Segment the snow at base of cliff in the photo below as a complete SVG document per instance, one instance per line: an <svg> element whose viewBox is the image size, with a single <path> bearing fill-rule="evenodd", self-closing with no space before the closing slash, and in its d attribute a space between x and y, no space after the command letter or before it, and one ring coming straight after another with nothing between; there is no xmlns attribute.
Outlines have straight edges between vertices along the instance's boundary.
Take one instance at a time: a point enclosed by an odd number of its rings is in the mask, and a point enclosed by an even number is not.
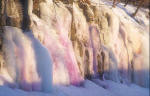
<svg viewBox="0 0 150 96"><path fill-rule="evenodd" d="M82 85L77 87L75 86L55 86L53 90L54 91L50 93L34 92L26 92L19 89L12 89L4 86L0 86L0 96L149 96L149 89L147 88L143 88L133 84L127 86L127 85L116 83L112 81L101 81L97 79L97 81L101 82L101 83L96 83L93 81L85 80ZM102 83L105 85L105 83L107 87L102 86Z"/></svg>

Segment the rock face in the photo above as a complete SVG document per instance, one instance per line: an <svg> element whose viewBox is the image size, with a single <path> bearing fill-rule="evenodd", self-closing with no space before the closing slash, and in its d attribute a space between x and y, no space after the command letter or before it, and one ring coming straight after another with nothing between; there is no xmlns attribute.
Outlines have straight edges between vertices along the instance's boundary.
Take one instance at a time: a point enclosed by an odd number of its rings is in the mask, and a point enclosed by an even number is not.
<svg viewBox="0 0 150 96"><path fill-rule="evenodd" d="M22 15L19 10L23 7L19 6L20 2L16 0L0 0L1 8L1 30L3 28L1 37L4 37L2 44L3 47L1 56L5 58L0 61L1 62L7 62L2 65L0 70L6 69L12 80L11 83L14 84L18 84L24 87L23 89L28 90L43 90L49 86L45 84L52 86L51 79L53 79L53 84L61 84L66 85L71 84L78 85L85 79L90 79L99 78L103 80L106 79L128 84L135 83L144 87L148 87L149 83L149 60L148 39L149 37L146 31L142 30L142 28L138 28L139 24L135 23L127 18L118 15L111 9L105 5L97 6L97 4L84 0L81 2L77 1L55 0L33 0L33 10L30 15L31 22L29 34L33 34L35 36L30 36L31 40L25 39L26 33L20 33L23 31L16 31L21 29L13 28L15 27L21 28L22 20ZM40 42L39 45L44 47L34 46L48 51L38 51L29 43L25 46L25 42L30 42L35 39L35 42ZM43 69L37 68L38 64L43 64ZM37 54L42 54L44 53L46 57L41 57ZM41 79L45 80L46 84L40 81ZM53 69L53 76L51 73L51 66ZM52 60L53 66L49 65ZM18 82L23 79L24 83ZM28 73L29 69L33 74ZM8 45L9 46L14 46L9 49ZM4 79L5 77L2 73L1 74ZM16 70L16 66L20 66ZM30 84L25 84L28 82L29 80ZM47 74L43 75L45 71ZM34 82L41 82L37 84ZM12 26L10 27L4 27L6 26ZM10 36L6 36L7 33ZM34 58L38 56L38 59ZM22 73L21 70L25 70ZM37 87L34 87L34 83ZM13 32L11 33L10 28ZM46 61L49 62L47 65ZM33 66L32 69L29 67ZM5 80L8 82L10 80ZM16 39L18 38L22 40ZM48 53L46 56L46 52ZM29 78L34 77L36 78Z"/></svg>

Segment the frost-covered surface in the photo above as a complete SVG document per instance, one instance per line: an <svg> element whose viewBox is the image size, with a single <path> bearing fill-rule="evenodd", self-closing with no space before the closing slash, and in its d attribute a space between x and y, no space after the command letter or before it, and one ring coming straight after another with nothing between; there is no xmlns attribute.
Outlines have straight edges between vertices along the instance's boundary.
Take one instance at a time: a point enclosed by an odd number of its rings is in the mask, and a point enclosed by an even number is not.
<svg viewBox="0 0 150 96"><path fill-rule="evenodd" d="M47 49L38 41L40 40L35 39L32 33L30 32L28 32L25 34L22 33L22 30L18 29L19 28L9 27L8 26L4 28L5 32L4 37L4 49L3 49L6 55L7 62L6 66L8 67L8 73L9 75L7 77L6 73L2 73L5 74L1 76L3 83L8 83L9 86L14 87L15 87L30 91L33 90L42 90L46 92L51 90L52 84L52 61ZM10 74L11 79L7 79L7 78ZM5 72L5 70L1 70L1 72ZM4 77L4 81L3 79ZM9 84L10 82L10 86Z"/></svg>
<svg viewBox="0 0 150 96"><path fill-rule="evenodd" d="M117 15L121 18L119 19L125 19L133 23L137 26L138 26L143 29L147 31L148 33L149 31L149 22L148 17L149 19L148 13L149 15L149 9L147 8L148 9L142 8L140 8L137 13L135 17L132 17L132 15L135 11L135 10L138 8L134 6L129 4L125 7L124 8L124 3L122 3L116 4L118 5L114 8L113 9L112 6L112 2L108 0L102 0L104 4L108 5L111 9L112 8L113 12L117 13L115 14ZM117 14L120 13L122 14Z"/></svg>
<svg viewBox="0 0 150 96"><path fill-rule="evenodd" d="M33 24L32 28L34 36L30 33L21 33L21 30L13 27L6 27L6 36L4 40L5 47L4 51L9 55L6 55L7 61L8 72L4 68L0 75L0 85L2 85L0 88L0 96L149 96L149 88L143 88L137 85L130 83L126 82L129 77L128 71L132 71L134 80L133 82L142 86L147 87L149 86L149 40L148 42L149 34L148 30L149 26L148 20L145 14L147 14L147 9L140 9L140 10L135 18L129 16L135 11L135 7L128 5L125 9L122 4L118 4L117 8L112 8L112 3L108 1L104 0L105 1L92 0L92 2L100 3L102 9L101 9L96 12L102 12L104 16L102 19L101 24L109 23L108 30L109 30L108 34L104 34L104 39L110 39L107 45L112 48L112 52L107 53L108 49L104 46L102 47L104 52L105 60L109 60L110 62L105 61L101 62L104 63L107 71L104 76L107 80L107 78L114 81L110 81L103 79L106 81L101 81L97 79L85 80L78 86L69 85L70 84L75 84L84 79L84 75L96 74L98 68L97 66L99 62L97 58L97 54L100 54L98 49L100 45L99 36L100 33L97 28L95 24L88 24L81 8L76 4L73 5L73 15L68 11L62 3L59 4L59 6L53 6L52 2L48 2L51 0L46 0L46 2L40 4L41 15L39 19L36 15L32 15ZM72 20L73 19L75 27L75 33L70 33L69 34ZM129 70L129 61L132 57L134 70ZM51 93L35 92L38 91L44 91L51 90ZM138 56L129 56L134 53ZM22 89L33 92L26 92L20 89ZM125 84L119 84L120 80ZM105 22L106 16L108 21L109 22ZM106 30L101 30L100 29L101 33ZM60 84L68 85L68 86L63 86ZM129 49L130 54L126 51ZM126 48L126 44L130 48ZM19 68L15 68L17 64ZM108 6L103 6L104 3ZM52 83L57 85L52 86ZM6 87L7 85L11 88Z"/></svg>

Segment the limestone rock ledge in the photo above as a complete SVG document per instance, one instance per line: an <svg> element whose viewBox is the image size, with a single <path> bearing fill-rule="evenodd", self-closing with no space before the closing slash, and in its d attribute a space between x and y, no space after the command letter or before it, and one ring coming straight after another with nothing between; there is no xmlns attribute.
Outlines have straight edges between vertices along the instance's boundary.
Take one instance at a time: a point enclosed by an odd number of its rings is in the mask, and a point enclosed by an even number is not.
<svg viewBox="0 0 150 96"><path fill-rule="evenodd" d="M51 56L53 63L53 84L66 84L64 85L72 84L79 84L82 80L87 79L99 78L103 80L107 79L112 80L118 82L129 84L133 82L144 87L149 87L149 36L147 30L142 30L148 27L142 26L133 20L128 14L124 13L116 13L121 12L110 8L109 6L104 4L102 1L98 4L87 0L76 1L56 0L33 0L33 9L31 17L31 23L30 27L35 38L37 38L44 47L47 48L48 52ZM2 41L0 49L2 54L0 54L1 70L6 69L10 69L6 66L12 63L17 66L17 62L18 57L15 57L15 53L17 49L11 49L14 53L12 57L14 58L14 62L6 62L13 58L7 58L7 55L10 54L6 49L4 45L8 45L5 42L6 38L4 34L7 34L7 31L3 30L8 26L20 28L22 20L22 8L18 0L0 0L0 15L1 19L0 26L1 32L0 36ZM10 40L12 43L17 41L13 40ZM1 71L2 78L4 77ZM35 59L34 56L30 58ZM9 78L14 79L13 76ZM117 14L123 14L122 16ZM20 34L19 32L14 34ZM24 35L26 33L21 33ZM20 48L16 46L15 48ZM31 46L30 44L27 46Z"/></svg>

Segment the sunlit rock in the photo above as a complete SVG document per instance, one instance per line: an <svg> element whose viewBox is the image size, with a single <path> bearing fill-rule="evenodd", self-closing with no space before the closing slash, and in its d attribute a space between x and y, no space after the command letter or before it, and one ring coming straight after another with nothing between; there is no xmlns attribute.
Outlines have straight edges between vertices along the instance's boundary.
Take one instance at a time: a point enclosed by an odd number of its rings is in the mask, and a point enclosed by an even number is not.
<svg viewBox="0 0 150 96"><path fill-rule="evenodd" d="M119 83L124 83L128 85L134 83L144 87L149 87L149 35L147 31L148 27L146 20L144 21L142 25L136 21L136 19L129 16L126 11L121 8L123 7L111 9L108 4L106 5L103 1L93 0L90 2L87 0L78 1L58 0L42 0L38 2L34 0L33 7L33 11L29 10L31 22L30 26L29 24L30 31L23 33L21 29L15 28L12 26L21 27L22 13L20 13L21 7L18 2L12 0L10 2L7 0L8 3L1 6L8 5L5 11L6 15L2 15L2 20L1 25L3 25L2 29L3 33L2 37L3 37L2 43L3 49L0 55L1 70L0 76L3 78L0 78L0 85L7 85L11 87L18 87L30 91L32 90L49 92L52 88L52 85L78 85L82 85L83 79L89 79L93 80L98 79L104 80L100 82L97 80L93 82L100 84L100 86L110 88L107 84L102 83L106 80L112 80ZM144 16L139 14L136 18L140 18ZM4 13L4 8L2 8L1 12ZM5 27L7 25L12 27Z"/></svg>

